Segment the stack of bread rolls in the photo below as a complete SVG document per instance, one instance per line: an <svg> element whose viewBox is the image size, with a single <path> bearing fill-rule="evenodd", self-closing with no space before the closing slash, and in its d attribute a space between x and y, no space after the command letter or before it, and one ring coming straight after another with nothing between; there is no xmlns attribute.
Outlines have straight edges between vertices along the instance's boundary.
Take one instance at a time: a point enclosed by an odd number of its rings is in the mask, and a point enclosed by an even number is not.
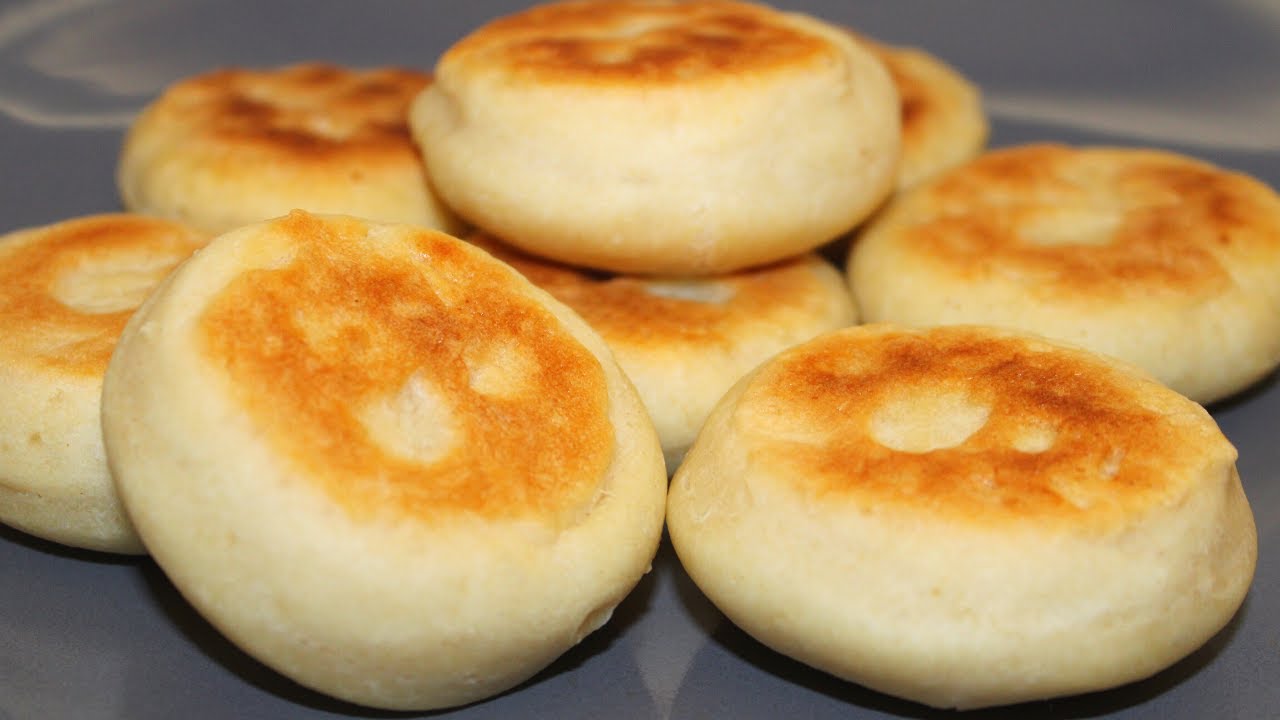
<svg viewBox="0 0 1280 720"><path fill-rule="evenodd" d="M1280 363L1280 199L1258 181L1164 151L1039 145L990 151L978 88L927 51L889 46L816 18L737 0L561 0L496 19L456 41L433 68L356 70L314 61L275 69L223 69L175 83L141 113L124 141L117 178L127 214L80 219L0 238L1 316L10 318L0 368L23 402L0 412L1 521L57 542L113 552L150 553L192 605L252 656L310 688L373 708L432 709L474 702L522 683L603 623L650 566L665 526L690 577L739 626L780 653L874 689L940 707L979 707L1102 689L1148 676L1184 657L1224 626L1245 598L1256 562L1256 532L1230 444L1201 406L1250 386Z"/></svg>

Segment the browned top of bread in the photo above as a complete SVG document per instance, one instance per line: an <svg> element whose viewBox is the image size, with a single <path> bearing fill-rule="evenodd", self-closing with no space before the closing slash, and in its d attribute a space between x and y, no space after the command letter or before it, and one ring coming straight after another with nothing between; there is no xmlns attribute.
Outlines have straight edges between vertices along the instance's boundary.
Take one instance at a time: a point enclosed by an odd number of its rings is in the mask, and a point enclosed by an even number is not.
<svg viewBox="0 0 1280 720"><path fill-rule="evenodd" d="M868 512L895 507L953 517L981 525L1020 521L1069 523L1079 527L1115 527L1128 517L1182 496L1207 467L1220 471L1235 461L1235 451L1203 409L1143 375L1086 352L1011 333L965 325L914 330L872 324L834 333L782 355L758 374L742 396L736 415L758 453L752 457L780 466L796 491L818 503L850 502Z"/></svg>
<svg viewBox="0 0 1280 720"><path fill-rule="evenodd" d="M459 63L518 75L537 82L560 83L602 82L625 85L692 83L790 68L802 68L829 60L840 52L828 39L804 29L786 15L764 6L730 0L572 0L541 5L491 22L460 41L445 54L441 63Z"/></svg>
<svg viewBox="0 0 1280 720"><path fill-rule="evenodd" d="M513 271L455 238L405 225L370 248L370 225L354 218L323 218L296 212L269 225L267 231L286 240L287 256L276 266L244 271L212 298L198 322L204 355L225 372L237 397L269 442L355 517L394 512L417 518L461 511L484 517L533 517L568 522L593 498L614 454L614 432L608 416L609 392L601 365Z"/></svg>
<svg viewBox="0 0 1280 720"><path fill-rule="evenodd" d="M979 152L987 139L988 127L977 87L942 60L919 48L887 45L853 32L854 36L876 54L890 74L899 93L902 142L901 174L906 176L899 186L908 186Z"/></svg>
<svg viewBox="0 0 1280 720"><path fill-rule="evenodd" d="M992 151L922 187L897 202L868 231L868 235L886 233L912 254L956 277L984 278L996 272L1026 280L1035 292L1050 296L1073 296L1082 293L1103 297L1170 292L1187 295L1216 293L1231 283L1230 262L1280 258L1280 197L1260 182L1183 156L1155 150L1118 148L1073 148L1059 145L1037 144Z"/></svg>
<svg viewBox="0 0 1280 720"><path fill-rule="evenodd" d="M242 152L283 158L294 164L324 164L354 159L420 162L406 123L409 103L432 80L428 73L400 68L349 69L325 63L303 63L275 69L224 68L192 77L170 86L140 117L132 133L159 132L161 127L180 129L184 143L209 142L238 148ZM238 156L235 162L245 162L245 156Z"/></svg>
<svg viewBox="0 0 1280 720"><path fill-rule="evenodd" d="M921 77L911 72L912 67L906 59L908 51L877 44L871 46L888 70L899 92L903 141L904 145L909 145L925 131L929 118L939 111L936 98L929 91L929 87Z"/></svg>
<svg viewBox="0 0 1280 720"><path fill-rule="evenodd" d="M534 283L576 311L614 347L623 346L672 353L687 352L691 347L699 349L731 346L741 338L777 325L786 325L789 317L823 313L831 300L814 274L824 261L812 254L727 275L689 280L648 278L593 271L534 257L477 232L467 239L505 261Z"/></svg>
<svg viewBox="0 0 1280 720"><path fill-rule="evenodd" d="M0 356L47 371L101 378L127 320L162 277L204 243L205 237L175 222L127 214L105 214L85 217L13 232L0 239Z"/></svg>
<svg viewBox="0 0 1280 720"><path fill-rule="evenodd" d="M910 72L910 67L898 52L886 46L872 46L897 88L902 116L902 145L910 145L924 130L931 115L937 111L936 101L920 77Z"/></svg>
<svg viewBox="0 0 1280 720"><path fill-rule="evenodd" d="M931 72L940 65L939 61L923 51L915 48L894 46L877 41L857 31L848 30L852 36L875 54L889 73L898 91L900 104L902 138L904 149L920 142L922 138L930 132L931 126L939 116L951 111L946 99L935 92L937 85L931 81Z"/></svg>

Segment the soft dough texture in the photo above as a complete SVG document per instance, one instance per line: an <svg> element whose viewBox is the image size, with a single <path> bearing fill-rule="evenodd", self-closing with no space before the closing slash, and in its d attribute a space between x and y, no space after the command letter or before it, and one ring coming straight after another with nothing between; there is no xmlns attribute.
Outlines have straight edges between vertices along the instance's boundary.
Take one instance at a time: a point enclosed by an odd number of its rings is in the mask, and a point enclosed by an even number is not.
<svg viewBox="0 0 1280 720"><path fill-rule="evenodd" d="M407 125L408 103L432 80L427 73L401 68L351 69L323 63L307 63L268 69L228 68L205 73L174 83L140 113L126 136L116 177L124 206L134 211L182 220L210 232L222 232L241 225L283 215L293 209L350 214L384 221L413 223L452 232L460 231L459 220L436 198Z"/></svg>
<svg viewBox="0 0 1280 720"><path fill-rule="evenodd" d="M989 127L979 88L952 66L923 49L879 43L864 36L856 35L884 64L895 84L900 100L901 128L901 156L897 173L897 191L903 191L970 159L982 151L987 142Z"/></svg>
<svg viewBox="0 0 1280 720"><path fill-rule="evenodd" d="M661 535L666 481L658 440L639 400L602 341L575 315L508 267L454 237L412 226L297 213L221 236L159 289L128 326L110 366L103 395L103 424L108 457L124 502L157 562L191 603L235 643L271 667L309 687L352 702L396 710L456 706L493 695L528 678L602 624L649 567Z"/></svg>
<svg viewBox="0 0 1280 720"><path fill-rule="evenodd" d="M582 316L603 338L638 391L653 420L663 447L669 472L674 471L713 406L735 381L776 353L827 331L847 326L857 321L852 299L841 275L831 264L813 254L730 274L701 278L652 278L596 273L532 257L477 232L468 241L487 249Z"/></svg>
<svg viewBox="0 0 1280 720"><path fill-rule="evenodd" d="M809 17L730 0L599 0L546 4L488 23L447 50L436 67L436 82L415 100L410 119L433 181L446 201L473 224L534 254L573 264L627 273L681 275L722 273L803 253L846 232L871 212L893 187L901 138L896 90L882 63L845 31Z"/></svg>
<svg viewBox="0 0 1280 720"><path fill-rule="evenodd" d="M1172 153L1146 149L1029 145L992 151L897 198L854 241L846 271L863 320L919 325L976 323L1012 327L1057 338L1140 365L1174 389L1203 404L1227 396L1259 380L1280 362L1280 196L1252 178Z"/></svg>
<svg viewBox="0 0 1280 720"><path fill-rule="evenodd" d="M145 551L115 492L107 466L100 426L100 394L108 360L128 318L162 277L204 243L204 236L172 221L120 214L90 216L12 232L0 238L0 386L5 394L0 406L0 522L52 541L86 549L131 554Z"/></svg>
<svg viewBox="0 0 1280 720"><path fill-rule="evenodd" d="M1239 607L1253 578L1257 549L1256 528L1234 464L1236 452L1203 408L1166 388L1135 368L1029 336L973 326L909 331L884 324L833 332L782 354L736 385L716 409L671 482L668 529L679 558L695 582L732 621L772 648L815 667L886 693L941 707L968 708L1013 703L1107 688L1154 674L1195 650L1223 627Z"/></svg>

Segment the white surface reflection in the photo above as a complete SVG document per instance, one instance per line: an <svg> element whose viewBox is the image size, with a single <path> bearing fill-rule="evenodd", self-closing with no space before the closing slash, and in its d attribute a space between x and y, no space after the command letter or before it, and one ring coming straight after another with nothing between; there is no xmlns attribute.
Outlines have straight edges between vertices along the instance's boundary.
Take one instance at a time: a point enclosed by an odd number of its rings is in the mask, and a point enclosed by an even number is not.
<svg viewBox="0 0 1280 720"><path fill-rule="evenodd" d="M20 3L0 10L0 111L28 124L45 127L76 128L121 127L132 117L136 103L123 101L111 88L126 75L122 69L102 60L111 56L111 48L87 42L85 36L95 17L105 17L117 10L118 4L104 0L40 0ZM63 78L58 68L69 63L81 63L98 68L89 78ZM133 42L136 28L123 37L112 39L111 45ZM104 82L103 77L116 78L114 82ZM50 64L51 54L56 62Z"/></svg>
<svg viewBox="0 0 1280 720"><path fill-rule="evenodd" d="M175 43L189 25L192 8L217 13L217 4L190 2L178 13L174 3L155 0L28 0L0 10L0 111L29 125L57 128L120 128L126 126L138 108L176 78L236 60L217 56L221 34L236 31L230 26L210 27L207 39ZM1205 64L1205 72L1186 77L1173 77L1179 68L1167 68L1146 87L1120 95L1047 86L1041 89L1003 87L974 77L983 87L988 111L997 119L1028 121L1157 142L1248 151L1280 151L1280 48L1250 48L1250 54ZM1267 0L1229 0L1223 4L1233 27L1280 27L1280 4ZM379 12L404 15L405 23L421 21L413 4L382 4Z"/></svg>

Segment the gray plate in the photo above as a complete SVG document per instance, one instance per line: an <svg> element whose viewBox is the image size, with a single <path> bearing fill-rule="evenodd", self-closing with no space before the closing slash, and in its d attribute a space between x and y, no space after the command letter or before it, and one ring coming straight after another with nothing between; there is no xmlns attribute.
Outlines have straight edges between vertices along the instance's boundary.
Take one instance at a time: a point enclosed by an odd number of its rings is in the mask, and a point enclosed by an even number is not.
<svg viewBox="0 0 1280 720"><path fill-rule="evenodd" d="M796 0L782 4L859 27L885 40L928 47L982 85L994 123L994 146L1036 139L1157 145L1197 155L1280 184L1280 3L1269 0L1034 3ZM294 0L257 3L204 0L33 0L0 3L0 231L119 208L112 179L122 128L136 109L172 79L223 64L273 65L301 59L326 59L353 65L400 64L429 67L447 44L484 20L525 4L516 0L453 2ZM68 551L4 529L0 533L0 720L60 718L235 718L403 717L347 706L301 688L254 661L223 639L185 603L150 560L121 560ZM457 717L658 718L930 718L944 714L845 684L774 654L725 622L692 585L665 545L652 572L618 610L612 622L523 687L455 713ZM1245 396L1211 409L1241 453L1240 467L1260 531L1260 562L1250 597L1233 623L1203 649L1148 681L1093 695L969 714L978 718L1280 718L1280 444L1275 439L1280 393L1273 379Z"/></svg>

